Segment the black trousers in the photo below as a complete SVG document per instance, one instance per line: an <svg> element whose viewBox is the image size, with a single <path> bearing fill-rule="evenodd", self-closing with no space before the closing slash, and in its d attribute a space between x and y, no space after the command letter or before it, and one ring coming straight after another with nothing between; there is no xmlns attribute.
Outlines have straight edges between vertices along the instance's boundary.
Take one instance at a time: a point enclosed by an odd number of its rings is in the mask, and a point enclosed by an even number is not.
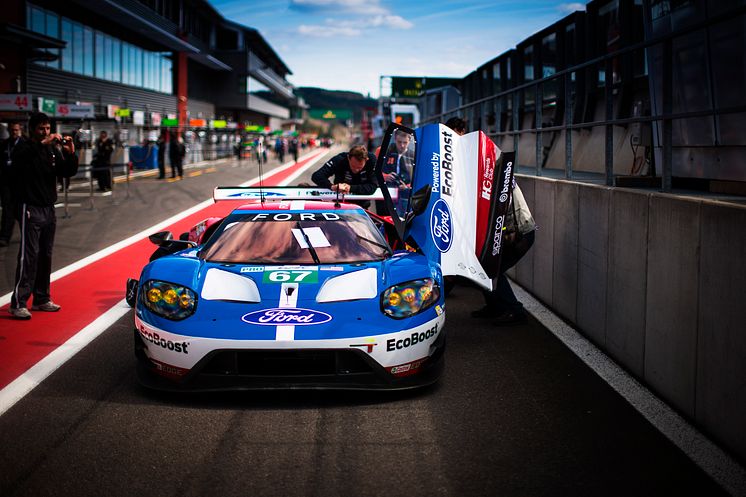
<svg viewBox="0 0 746 497"><path fill-rule="evenodd" d="M504 272L519 262L522 257L526 254L533 244L535 239L535 231L530 232L521 236L519 240L514 243L506 243L504 247L504 253L502 254L500 266L500 273L495 284L493 291L482 291L487 305L494 309L498 314L506 311L519 312L523 310L523 306L517 299Z"/></svg>
<svg viewBox="0 0 746 497"><path fill-rule="evenodd" d="M181 160L173 160L172 158L171 163L171 173L172 171L171 177L173 178L177 176L182 177L183 175L183 164Z"/></svg>
<svg viewBox="0 0 746 497"><path fill-rule="evenodd" d="M94 166L93 171L94 178L96 178L98 183L99 190L111 189L112 183L112 177L110 165L102 165L100 166Z"/></svg>
<svg viewBox="0 0 746 497"><path fill-rule="evenodd" d="M8 178L2 178L0 181L0 200L2 208L2 217L0 223L0 240L4 240L9 241L12 235L16 215L14 211L16 207L13 198L13 192Z"/></svg>
<svg viewBox="0 0 746 497"><path fill-rule="evenodd" d="M56 228L56 217L54 207L43 207L20 204L17 209L18 219L21 231L21 241L18 254L14 289L11 298L11 308L27 307L28 299L33 295L33 304L40 305L50 301L50 279L52 264L52 253Z"/></svg>

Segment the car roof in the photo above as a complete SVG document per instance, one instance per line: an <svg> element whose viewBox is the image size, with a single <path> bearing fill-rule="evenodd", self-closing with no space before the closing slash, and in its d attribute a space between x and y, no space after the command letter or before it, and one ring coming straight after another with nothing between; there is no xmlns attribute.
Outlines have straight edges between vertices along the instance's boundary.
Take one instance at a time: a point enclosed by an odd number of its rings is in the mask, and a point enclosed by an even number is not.
<svg viewBox="0 0 746 497"><path fill-rule="evenodd" d="M232 212L241 211L285 211L289 210L296 211L327 211L354 210L363 211L362 207L355 204L341 203L337 204L325 201L316 201L294 200L290 201L270 202L259 202L243 204Z"/></svg>

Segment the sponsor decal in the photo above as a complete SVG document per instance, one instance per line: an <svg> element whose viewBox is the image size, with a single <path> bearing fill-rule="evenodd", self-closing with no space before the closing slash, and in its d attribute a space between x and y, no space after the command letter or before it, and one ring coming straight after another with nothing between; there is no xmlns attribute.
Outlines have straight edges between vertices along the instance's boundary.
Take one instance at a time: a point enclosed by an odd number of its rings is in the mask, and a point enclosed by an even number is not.
<svg viewBox="0 0 746 497"><path fill-rule="evenodd" d="M491 197L493 182L494 170L494 166L490 157L485 157L485 166L483 175L482 180L481 197L484 199L489 201Z"/></svg>
<svg viewBox="0 0 746 497"><path fill-rule="evenodd" d="M438 325L436 324L431 328L422 332L413 332L410 336L403 339L389 339L386 343L386 350L389 352L406 348L413 346L419 343L422 343L436 336L438 332Z"/></svg>
<svg viewBox="0 0 746 497"><path fill-rule="evenodd" d="M505 169L505 176L502 188L500 194L499 201L503 203L508 200L508 195L510 183L511 173L513 162L511 161L507 161Z"/></svg>
<svg viewBox="0 0 746 497"><path fill-rule="evenodd" d="M452 133L444 129L441 134L443 135L442 145L443 153L441 164L442 175L441 176L441 195L452 196L452 191L454 186L453 181L453 146Z"/></svg>
<svg viewBox="0 0 746 497"><path fill-rule="evenodd" d="M319 220L334 221L340 220L340 216L338 214L330 212L303 212L299 213L259 213L248 216L246 220L253 221L315 221Z"/></svg>
<svg viewBox="0 0 746 497"><path fill-rule="evenodd" d="M340 266L323 266L319 268L322 271L344 271L344 267Z"/></svg>
<svg viewBox="0 0 746 497"><path fill-rule="evenodd" d="M155 332L150 332L141 326L139 330L141 336L146 340L162 348L180 353L188 354L188 348L191 342L175 342L164 338Z"/></svg>
<svg viewBox="0 0 746 497"><path fill-rule="evenodd" d="M433 180L431 190L431 192L435 193L439 192L440 188L440 156L437 152L433 152L431 160L432 172Z"/></svg>
<svg viewBox="0 0 746 497"><path fill-rule="evenodd" d="M371 354L373 352L373 348L377 345L379 345L375 342L370 342L372 343L360 344L351 344L350 347L359 347L366 348L367 353Z"/></svg>
<svg viewBox="0 0 746 497"><path fill-rule="evenodd" d="M246 267L241 267L240 269L240 273L249 273L264 272L265 268L264 267L252 266L248 266Z"/></svg>
<svg viewBox="0 0 746 497"><path fill-rule="evenodd" d="M229 194L228 197L231 198L258 198L263 196L266 197L283 197L287 195L279 192L268 191L260 192L244 192Z"/></svg>
<svg viewBox="0 0 746 497"><path fill-rule="evenodd" d="M417 371L428 358L423 358L412 362L396 366L391 367L390 370L391 374L398 376L408 376L417 372Z"/></svg>
<svg viewBox="0 0 746 497"><path fill-rule="evenodd" d="M241 319L246 323L266 326L287 325L305 326L325 323L332 320L332 316L326 313L315 310L300 308L273 308L252 312L244 315Z"/></svg>
<svg viewBox="0 0 746 497"><path fill-rule="evenodd" d="M190 370L182 368L158 361L152 358L149 359L156 369L156 372L164 376L173 378L177 378L186 375Z"/></svg>
<svg viewBox="0 0 746 497"><path fill-rule="evenodd" d="M502 233L505 216L501 214L496 220L495 228L494 232L493 239L492 255L494 256L500 253L501 249Z"/></svg>
<svg viewBox="0 0 746 497"><path fill-rule="evenodd" d="M314 269L311 270L281 270L265 271L263 274L263 283L318 283L318 272Z"/></svg>
<svg viewBox="0 0 746 497"><path fill-rule="evenodd" d="M450 249L453 239L452 226L452 218L450 210L447 203L442 199L438 199L435 203L431 212L430 221L431 234L436 247L441 252L446 252Z"/></svg>
<svg viewBox="0 0 746 497"><path fill-rule="evenodd" d="M436 313L438 316L442 315L444 311L442 306L438 305L436 305L435 308Z"/></svg>

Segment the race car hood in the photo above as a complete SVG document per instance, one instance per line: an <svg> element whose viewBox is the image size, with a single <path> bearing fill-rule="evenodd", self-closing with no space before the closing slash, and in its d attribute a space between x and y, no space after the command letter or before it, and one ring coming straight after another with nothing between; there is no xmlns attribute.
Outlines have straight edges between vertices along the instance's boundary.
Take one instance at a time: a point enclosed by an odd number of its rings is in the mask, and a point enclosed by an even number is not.
<svg viewBox="0 0 746 497"><path fill-rule="evenodd" d="M278 339L282 326L281 319L298 319L292 322L296 339L331 338L350 337L391 332L392 319L382 314L380 296L388 287L415 279L433 278L440 283L440 274L422 256L406 252L398 253L386 261L338 265L300 266L270 266L210 263L196 258L196 251L192 250L177 255L161 258L146 266L141 276L141 283L151 280L160 280L187 286L198 295L197 310L193 316L178 322L170 321L149 312L138 305L138 316L165 331L177 325L180 333L213 338ZM427 312L405 319L413 326L432 318ZM442 295L438 304L443 305Z"/></svg>

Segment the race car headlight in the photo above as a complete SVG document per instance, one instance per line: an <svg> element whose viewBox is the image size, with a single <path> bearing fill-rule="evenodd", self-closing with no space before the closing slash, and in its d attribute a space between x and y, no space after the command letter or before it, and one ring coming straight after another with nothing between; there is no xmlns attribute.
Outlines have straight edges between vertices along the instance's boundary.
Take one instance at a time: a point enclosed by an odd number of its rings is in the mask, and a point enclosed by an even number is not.
<svg viewBox="0 0 746 497"><path fill-rule="evenodd" d="M189 288L179 285L167 282L155 280L148 280L140 290L141 300L144 306L152 312L162 317L172 320L182 320L193 314L196 308L197 298L194 292Z"/></svg>
<svg viewBox="0 0 746 497"><path fill-rule="evenodd" d="M438 301L440 296L440 288L434 279L430 278L424 278L403 283L390 287L382 294L381 301L381 310L388 316L395 319L401 319L412 316L430 307Z"/></svg>

